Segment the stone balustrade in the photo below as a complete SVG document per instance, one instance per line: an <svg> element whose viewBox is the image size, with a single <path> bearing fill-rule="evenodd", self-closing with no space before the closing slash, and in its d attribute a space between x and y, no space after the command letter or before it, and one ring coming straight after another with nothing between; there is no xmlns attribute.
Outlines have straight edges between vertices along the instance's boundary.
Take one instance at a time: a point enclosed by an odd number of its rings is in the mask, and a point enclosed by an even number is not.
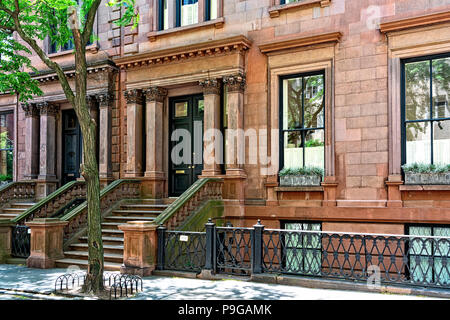
<svg viewBox="0 0 450 320"><path fill-rule="evenodd" d="M3 206L8 203L12 200L23 199L35 199L35 193L36 183L29 181L21 181L19 182L13 182L8 184L0 189L0 206Z"/></svg>
<svg viewBox="0 0 450 320"><path fill-rule="evenodd" d="M207 202L213 200L221 200L222 198L223 180L216 178L203 178L205 179L200 179L193 185L181 196L168 207L154 222L158 225L164 225L170 230L174 230L178 227L194 212L195 212L203 205Z"/></svg>

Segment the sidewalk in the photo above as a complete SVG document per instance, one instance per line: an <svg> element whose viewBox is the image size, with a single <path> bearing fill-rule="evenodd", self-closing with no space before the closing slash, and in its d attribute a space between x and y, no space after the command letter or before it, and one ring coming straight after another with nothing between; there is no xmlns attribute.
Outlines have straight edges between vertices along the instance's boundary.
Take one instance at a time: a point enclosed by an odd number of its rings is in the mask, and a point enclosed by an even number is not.
<svg viewBox="0 0 450 320"><path fill-rule="evenodd" d="M235 280L217 281L210 281L190 279L158 277L148 277L143 279L144 290L132 299L139 300L356 300L412 300L419 299L423 300L432 298L388 294L366 293L337 290L314 289L289 286L265 284ZM68 273L67 269L52 269L48 270L30 269L23 266L9 265L0 265L0 300L23 299L66 299L68 298L53 295L55 281L58 276Z"/></svg>

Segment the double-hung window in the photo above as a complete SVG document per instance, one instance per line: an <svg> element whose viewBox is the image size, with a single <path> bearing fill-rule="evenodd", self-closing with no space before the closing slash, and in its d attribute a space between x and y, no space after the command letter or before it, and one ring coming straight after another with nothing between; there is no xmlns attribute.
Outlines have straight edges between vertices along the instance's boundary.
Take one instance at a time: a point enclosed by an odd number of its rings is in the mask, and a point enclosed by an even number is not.
<svg viewBox="0 0 450 320"><path fill-rule="evenodd" d="M198 0L177 0L177 8L176 6L177 14L177 26L185 26L198 23L199 22L198 15L199 10L198 5Z"/></svg>
<svg viewBox="0 0 450 320"><path fill-rule="evenodd" d="M280 114L281 126L280 143L282 152L280 152L280 160L281 167L288 168L316 167L324 169L325 121L325 98L324 71L281 77L280 87L281 91L280 95L281 103Z"/></svg>
<svg viewBox="0 0 450 320"><path fill-rule="evenodd" d="M450 257L450 246L448 241L420 238L424 236L445 237L450 237L450 226L440 226L418 225L408 227L408 234L412 236L418 236L412 238L409 244L409 248L408 252L409 258L409 271L410 277L413 282L426 283L433 283L439 285L446 285L450 284L450 267L448 261Z"/></svg>
<svg viewBox="0 0 450 320"><path fill-rule="evenodd" d="M6 112L0 114L0 183L9 182L13 180L13 173L14 141L14 112Z"/></svg>
<svg viewBox="0 0 450 320"><path fill-rule="evenodd" d="M431 57L403 60L402 85L402 91L403 145L402 160L403 164L421 163L426 164L450 164L450 108L449 104L450 86L450 55L440 55Z"/></svg>

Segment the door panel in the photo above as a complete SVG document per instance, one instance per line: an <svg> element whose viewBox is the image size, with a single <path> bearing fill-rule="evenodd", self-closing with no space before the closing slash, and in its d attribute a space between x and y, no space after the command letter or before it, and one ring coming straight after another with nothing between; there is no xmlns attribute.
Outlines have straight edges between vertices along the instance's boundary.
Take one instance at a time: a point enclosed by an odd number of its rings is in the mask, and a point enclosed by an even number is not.
<svg viewBox="0 0 450 320"><path fill-rule="evenodd" d="M169 176L170 174L169 186L170 196L178 196L182 194L197 180L203 169L203 114L204 104L201 103L204 97L198 95L179 98L170 99L170 124L169 147Z"/></svg>
<svg viewBox="0 0 450 320"><path fill-rule="evenodd" d="M63 174L62 179L63 185L71 181L78 179L80 176L81 150L82 147L81 132L77 118L74 110L68 110L63 112Z"/></svg>

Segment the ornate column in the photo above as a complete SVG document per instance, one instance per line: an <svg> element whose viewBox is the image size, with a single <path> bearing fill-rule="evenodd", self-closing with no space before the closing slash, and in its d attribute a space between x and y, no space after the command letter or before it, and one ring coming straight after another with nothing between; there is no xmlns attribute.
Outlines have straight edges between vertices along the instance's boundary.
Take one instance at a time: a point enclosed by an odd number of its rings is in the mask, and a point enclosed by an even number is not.
<svg viewBox="0 0 450 320"><path fill-rule="evenodd" d="M33 104L22 104L22 108L25 112L25 166L24 179L36 179L39 174L39 111L36 104L32 103Z"/></svg>
<svg viewBox="0 0 450 320"><path fill-rule="evenodd" d="M245 197L244 192L245 186L244 184L247 177L245 172L244 167L246 149L245 145L244 122L244 93L246 81L246 77L243 73L230 76L226 76L223 80L227 90L227 98L228 128L226 134L226 166L225 197L232 199L237 199L243 202Z"/></svg>
<svg viewBox="0 0 450 320"><path fill-rule="evenodd" d="M143 120L142 91L137 89L125 91L125 98L127 102L127 162L126 177L130 178L143 177Z"/></svg>
<svg viewBox="0 0 450 320"><path fill-rule="evenodd" d="M37 187L37 197L38 199L46 197L56 189L58 181L56 175L56 118L59 111L59 106L55 104L46 102L38 103L38 108L40 112L40 153L39 174L38 178L40 182Z"/></svg>
<svg viewBox="0 0 450 320"><path fill-rule="evenodd" d="M209 80L200 81L200 85L203 87L204 99L204 153L204 168L202 174L203 177L214 177L222 174L220 165L222 160L222 147L223 149L220 118L221 120L221 82L217 79L207 79Z"/></svg>
<svg viewBox="0 0 450 320"><path fill-rule="evenodd" d="M163 198L165 191L165 185L166 177L164 171L164 161L163 152L164 148L163 133L164 132L163 121L164 101L168 92L166 89L158 87L150 87L143 91L146 101L146 168L145 177L149 179L144 184L144 193L155 198Z"/></svg>
<svg viewBox="0 0 450 320"><path fill-rule="evenodd" d="M99 118L99 131L100 133L98 138L99 148L99 170L100 182L103 187L113 180L112 169L112 105L114 101L114 97L112 94L105 93L97 95L97 100L99 104L100 115Z"/></svg>

